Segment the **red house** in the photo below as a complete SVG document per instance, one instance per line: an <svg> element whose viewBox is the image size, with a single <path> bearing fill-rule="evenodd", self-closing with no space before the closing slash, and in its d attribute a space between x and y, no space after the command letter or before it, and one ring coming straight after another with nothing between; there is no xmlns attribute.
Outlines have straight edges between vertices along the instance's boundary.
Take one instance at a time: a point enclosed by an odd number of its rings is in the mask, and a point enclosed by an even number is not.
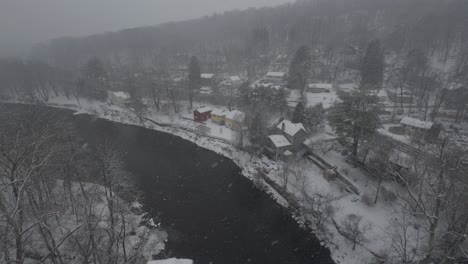
<svg viewBox="0 0 468 264"><path fill-rule="evenodd" d="M198 122L202 122L207 121L210 117L212 110L210 107L202 107L200 108L195 110L194 113L194 121Z"/></svg>

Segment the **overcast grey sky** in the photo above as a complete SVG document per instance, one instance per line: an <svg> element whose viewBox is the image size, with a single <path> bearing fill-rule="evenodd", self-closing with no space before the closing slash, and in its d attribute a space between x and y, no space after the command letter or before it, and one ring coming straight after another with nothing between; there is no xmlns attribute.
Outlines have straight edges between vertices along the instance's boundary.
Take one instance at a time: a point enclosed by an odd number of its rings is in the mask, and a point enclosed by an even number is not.
<svg viewBox="0 0 468 264"><path fill-rule="evenodd" d="M140 26L158 24L163 22L183 20L234 9L243 9L251 7L271 6L294 1L292 0L0 0L0 56L15 55L24 51L35 43L62 36L79 36Z"/></svg>

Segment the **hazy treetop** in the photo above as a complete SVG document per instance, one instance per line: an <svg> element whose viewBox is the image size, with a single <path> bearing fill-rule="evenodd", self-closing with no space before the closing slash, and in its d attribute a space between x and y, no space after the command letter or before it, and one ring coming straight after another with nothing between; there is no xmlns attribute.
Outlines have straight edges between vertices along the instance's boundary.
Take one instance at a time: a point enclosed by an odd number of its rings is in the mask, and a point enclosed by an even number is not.
<svg viewBox="0 0 468 264"><path fill-rule="evenodd" d="M250 7L270 6L290 2L294 0L130 0L81 0L77 1L67 0L0 0L0 38L2 42L0 49L0 56L12 56L24 51L35 43L63 36L79 36L140 26L153 25L164 22L188 19L234 9L244 9Z"/></svg>

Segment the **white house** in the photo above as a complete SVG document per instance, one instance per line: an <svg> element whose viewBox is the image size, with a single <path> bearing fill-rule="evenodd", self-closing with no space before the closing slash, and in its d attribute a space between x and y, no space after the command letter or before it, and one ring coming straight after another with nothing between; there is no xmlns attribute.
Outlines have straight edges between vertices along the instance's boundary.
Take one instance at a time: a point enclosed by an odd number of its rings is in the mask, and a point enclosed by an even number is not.
<svg viewBox="0 0 468 264"><path fill-rule="evenodd" d="M307 134L307 130L305 128L302 123L292 123L292 122L288 120L284 120L276 126L277 130L277 131L285 136L289 141L293 147L297 149L304 141Z"/></svg>
<svg viewBox="0 0 468 264"><path fill-rule="evenodd" d="M235 75L236 76L230 76L229 79L232 84L242 83L241 82L241 78L239 76Z"/></svg>
<svg viewBox="0 0 468 264"><path fill-rule="evenodd" d="M216 74L210 73L201 73L201 78L204 79L212 79L215 75Z"/></svg>
<svg viewBox="0 0 468 264"><path fill-rule="evenodd" d="M415 118L409 117L405 117L400 121L400 125L407 130L412 133L416 132L420 133L424 133L428 131L433 127L434 123L429 121L423 121Z"/></svg>
<svg viewBox="0 0 468 264"><path fill-rule="evenodd" d="M129 93L120 91L116 92L112 91L107 91L107 101L112 104L119 106L123 106L130 101L131 97Z"/></svg>
<svg viewBox="0 0 468 264"><path fill-rule="evenodd" d="M199 91L200 94L210 95L213 94L213 90L212 88L207 86L204 86L200 88Z"/></svg>
<svg viewBox="0 0 468 264"><path fill-rule="evenodd" d="M266 149L275 157L275 160L278 160L278 157L283 156L288 156L290 152L289 149L292 145L286 137L282 135L271 135L267 137L268 141L265 145Z"/></svg>
<svg viewBox="0 0 468 264"><path fill-rule="evenodd" d="M284 72L269 72L265 75L265 79L270 81L272 82L276 82L276 83L280 82L284 80L286 76L286 73Z"/></svg>
<svg viewBox="0 0 468 264"><path fill-rule="evenodd" d="M202 85L207 86L211 86L215 84L215 80L216 78L215 74L211 73L202 73L201 76Z"/></svg>

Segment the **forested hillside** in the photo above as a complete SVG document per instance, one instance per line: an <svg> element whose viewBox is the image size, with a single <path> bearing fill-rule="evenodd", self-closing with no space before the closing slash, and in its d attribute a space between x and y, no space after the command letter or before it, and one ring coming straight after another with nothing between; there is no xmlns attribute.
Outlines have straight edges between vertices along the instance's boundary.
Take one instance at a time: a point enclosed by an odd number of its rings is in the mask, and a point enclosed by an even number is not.
<svg viewBox="0 0 468 264"><path fill-rule="evenodd" d="M326 54L331 61L346 49L363 50L371 39L378 38L382 41L387 52L399 52L410 49L421 49L432 54L436 54L446 59L461 53L465 54L468 37L468 2L461 0L416 0L412 1L400 0L313 0L294 3L277 7L227 12L189 21L165 24L158 26L130 29L80 38L65 38L53 40L49 43L36 46L32 52L34 58L45 59L58 65L72 67L84 62L93 56L111 59L120 63L142 61L149 63L159 54L172 55L189 53L230 65L233 69L252 55L271 54L290 54L303 44Z"/></svg>

